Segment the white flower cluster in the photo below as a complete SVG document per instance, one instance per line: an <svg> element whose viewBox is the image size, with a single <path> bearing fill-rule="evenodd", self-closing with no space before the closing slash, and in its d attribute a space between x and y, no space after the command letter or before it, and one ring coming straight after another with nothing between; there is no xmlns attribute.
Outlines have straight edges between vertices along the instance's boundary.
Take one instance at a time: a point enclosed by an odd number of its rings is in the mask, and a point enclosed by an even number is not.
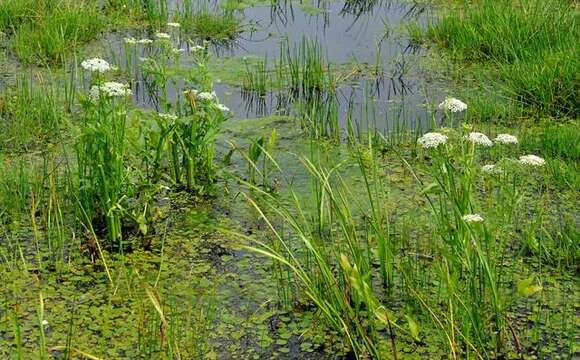
<svg viewBox="0 0 580 360"><path fill-rule="evenodd" d="M230 110L226 105L219 103L221 104L217 104L218 111L219 110L223 112L230 112Z"/></svg>
<svg viewBox="0 0 580 360"><path fill-rule="evenodd" d="M158 113L158 116L162 119L166 120L173 121L177 120L178 118L176 115L167 113Z"/></svg>
<svg viewBox="0 0 580 360"><path fill-rule="evenodd" d="M483 222L484 220L484 219L481 215L477 214L467 214L462 217L462 218L466 223L470 223Z"/></svg>
<svg viewBox="0 0 580 360"><path fill-rule="evenodd" d="M177 55L178 54L179 54L185 51L185 49L179 48L174 48L173 50L172 48L172 53Z"/></svg>
<svg viewBox="0 0 580 360"><path fill-rule="evenodd" d="M85 60L81 63L81 67L86 70L92 72L104 73L111 70L112 66L106 61L102 59L98 58L94 58Z"/></svg>
<svg viewBox="0 0 580 360"><path fill-rule="evenodd" d="M467 137L468 140L474 143L482 146L489 147L493 146L492 142L485 134L477 132L470 132L468 136Z"/></svg>
<svg viewBox="0 0 580 360"><path fill-rule="evenodd" d="M495 141L499 143L506 144L518 144L518 140L517 137L510 134L498 134L494 140Z"/></svg>
<svg viewBox="0 0 580 360"><path fill-rule="evenodd" d="M217 96L214 90L212 93L206 92L201 92L197 90L194 89L184 90L184 94L194 96L196 99L204 101L208 101L217 100Z"/></svg>
<svg viewBox="0 0 580 360"><path fill-rule="evenodd" d="M217 94L216 96L215 92L210 93L206 92L200 92L196 94L196 98L203 101L212 101L216 99L217 99Z"/></svg>
<svg viewBox="0 0 580 360"><path fill-rule="evenodd" d="M101 95L108 97L123 97L128 96L132 94L132 92L128 85L116 82L106 82L101 85L96 85L91 88L89 92L89 97L95 100L99 99Z"/></svg>
<svg viewBox="0 0 580 360"><path fill-rule="evenodd" d="M439 104L439 109L444 110L450 111L452 113L461 112L466 110L467 108L467 104L466 104L460 100L452 97L447 97L443 102Z"/></svg>
<svg viewBox="0 0 580 360"><path fill-rule="evenodd" d="M426 149L431 148L435 148L447 142L448 138L446 135L440 133L434 132L429 132L420 137L417 142L421 146Z"/></svg>
<svg viewBox="0 0 580 360"><path fill-rule="evenodd" d="M130 45L134 45L138 44L138 39L137 41L134 37L130 37L128 38L124 38L125 45L126 44Z"/></svg>
<svg viewBox="0 0 580 360"><path fill-rule="evenodd" d="M177 28L181 27L180 23L174 22L171 22L167 23L167 25L168 27Z"/></svg>
<svg viewBox="0 0 580 360"><path fill-rule="evenodd" d="M529 166L542 166L545 164L545 160L542 158L535 155L524 155L519 158L519 162L524 165Z"/></svg>
<svg viewBox="0 0 580 360"><path fill-rule="evenodd" d="M155 36L156 38L162 40L167 40L171 39L171 36L169 34L161 32L159 32L155 34Z"/></svg>
<svg viewBox="0 0 580 360"><path fill-rule="evenodd" d="M133 37L128 37L130 38L124 38L124 42L129 45L134 45L141 44L145 45L153 43L153 40L145 38L143 39L138 40Z"/></svg>
<svg viewBox="0 0 580 360"><path fill-rule="evenodd" d="M493 164L490 164L482 166L482 172L489 174L502 174L503 172L503 170L497 165Z"/></svg>

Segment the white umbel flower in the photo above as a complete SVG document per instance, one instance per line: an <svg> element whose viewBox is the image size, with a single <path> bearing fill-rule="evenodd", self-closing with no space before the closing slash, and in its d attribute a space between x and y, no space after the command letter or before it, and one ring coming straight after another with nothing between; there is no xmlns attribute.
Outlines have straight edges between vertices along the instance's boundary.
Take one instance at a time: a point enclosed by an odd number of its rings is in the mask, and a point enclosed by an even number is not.
<svg viewBox="0 0 580 360"><path fill-rule="evenodd" d="M445 144L449 138L445 135L440 133L434 132L429 132L420 137L417 142L421 146L426 149L431 148L435 148L442 144Z"/></svg>
<svg viewBox="0 0 580 360"><path fill-rule="evenodd" d="M519 162L524 165L531 166L542 166L545 164L545 160L542 158L535 155L524 155L519 158Z"/></svg>
<svg viewBox="0 0 580 360"><path fill-rule="evenodd" d="M481 215L477 214L467 214L461 217L467 223L472 223L483 222L484 220L484 219Z"/></svg>
<svg viewBox="0 0 580 360"><path fill-rule="evenodd" d="M45 319L43 320L42 321L42 325L47 326L49 325L49 322Z"/></svg>
<svg viewBox="0 0 580 360"><path fill-rule="evenodd" d="M510 134L498 134L494 140L495 141L499 143L506 144L518 144L518 140L517 137Z"/></svg>
<svg viewBox="0 0 580 360"><path fill-rule="evenodd" d="M474 143L482 146L489 147L493 146L492 142L485 134L477 132L471 132L467 137L468 140Z"/></svg>
<svg viewBox="0 0 580 360"><path fill-rule="evenodd" d="M208 93L210 92L200 92L196 94L196 98L200 100L207 101L211 101L216 99L217 97L218 96L214 93L216 92Z"/></svg>
<svg viewBox="0 0 580 360"><path fill-rule="evenodd" d="M170 22L166 24L168 25L166 26L174 28L179 28L181 27L180 23L174 22Z"/></svg>
<svg viewBox="0 0 580 360"><path fill-rule="evenodd" d="M148 45L153 43L153 40L151 39L143 38L145 39L141 39L136 42L143 45Z"/></svg>
<svg viewBox="0 0 580 360"><path fill-rule="evenodd" d="M132 45L136 45L138 43L138 39L137 41L134 37L130 37L128 38L124 38L124 40L125 44Z"/></svg>
<svg viewBox="0 0 580 360"><path fill-rule="evenodd" d="M94 86L90 89L89 96L93 99L99 99L101 95L108 97L123 97L128 96L132 94L132 92L128 85L116 82L106 82L99 86Z"/></svg>
<svg viewBox="0 0 580 360"><path fill-rule="evenodd" d="M102 59L98 58L94 58L85 60L81 63L81 67L86 70L92 72L104 73L112 69L111 65L106 61Z"/></svg>
<svg viewBox="0 0 580 360"><path fill-rule="evenodd" d="M155 34L155 36L156 38L162 40L167 40L171 39L171 36L169 34L161 32L159 32Z"/></svg>
<svg viewBox="0 0 580 360"><path fill-rule="evenodd" d="M167 113L158 113L158 115L161 119L173 121L177 120L178 117L176 115Z"/></svg>
<svg viewBox="0 0 580 360"><path fill-rule="evenodd" d="M482 172L489 174L502 174L503 172L503 170L496 165L494 164L488 164L481 167Z"/></svg>
<svg viewBox="0 0 580 360"><path fill-rule="evenodd" d="M467 108L467 104L466 104L460 100L452 97L447 97L443 102L439 104L439 109L449 111L453 113L465 111Z"/></svg>
<svg viewBox="0 0 580 360"><path fill-rule="evenodd" d="M230 112L230 110L226 105L222 104L217 104L218 111L219 110L223 112Z"/></svg>

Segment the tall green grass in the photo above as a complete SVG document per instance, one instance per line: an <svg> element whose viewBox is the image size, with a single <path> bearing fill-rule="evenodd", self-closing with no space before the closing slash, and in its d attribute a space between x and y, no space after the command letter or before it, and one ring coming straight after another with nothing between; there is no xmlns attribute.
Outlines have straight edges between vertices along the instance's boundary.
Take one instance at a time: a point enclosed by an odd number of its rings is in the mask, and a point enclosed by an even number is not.
<svg viewBox="0 0 580 360"><path fill-rule="evenodd" d="M97 33L104 29L105 23L98 8L98 2L93 0L73 1L68 0L56 1L45 0L31 1L7 0L0 3L0 31L5 31L12 35L12 48L19 58L27 63L63 62L67 53L74 49L79 45L95 37Z"/></svg>
<svg viewBox="0 0 580 360"><path fill-rule="evenodd" d="M444 12L442 17L429 26L428 34L436 43L450 52L453 57L460 61L483 63L487 66L488 72L487 79L492 79L503 93L514 100L550 115L577 114L580 110L580 76L577 70L580 66L580 49L577 44L580 33L580 10L572 2L563 0L546 1L536 0L483 0L473 4L467 3Z"/></svg>
<svg viewBox="0 0 580 360"><path fill-rule="evenodd" d="M21 151L32 150L43 144L47 144L56 140L59 131L63 129L68 117L65 113L65 96L56 82L50 75L46 77L32 74L19 75L14 88L5 91L0 97L0 149L6 151Z"/></svg>
<svg viewBox="0 0 580 360"><path fill-rule="evenodd" d="M357 186L353 186L341 174L349 162L334 159L314 144L311 159L301 158L312 184L310 195L292 187L286 196L273 195L249 182L248 200L268 226L270 235L267 240L245 237L250 243L248 248L269 257L293 273L290 279L280 270L278 286L286 304L305 297L319 310L328 327L342 334L354 357L395 358L406 343L422 340L426 321L434 330L429 336L429 343L437 342L449 358L488 358L509 353L514 345L521 352L519 335L528 332L525 324L514 325L515 314L509 309L542 291L541 280L508 270L504 263L509 259L530 256L566 268L577 256L579 242L572 240L576 233L568 220L554 227L547 224L543 201L526 202L522 199L548 197L544 187L546 168L530 166L508 159L519 151L516 145L496 143L492 149L466 140L467 132L442 129L448 140L437 147L413 150L406 145L391 146L396 158L382 161L380 148L372 142L352 145L356 168ZM414 212L393 195L400 180L392 171L397 166L402 166L417 187L417 196L423 199L424 206ZM502 172L486 173L481 167L493 159ZM482 214L480 219L473 221L472 214ZM397 157L402 165L393 165ZM561 256L570 251L572 256Z"/></svg>
<svg viewBox="0 0 580 360"><path fill-rule="evenodd" d="M207 4L193 0L184 0L181 4L175 18L182 26L183 30L187 33L198 39L220 43L221 42L234 40L242 30L241 20L237 18L232 11L223 10L216 8L212 8Z"/></svg>

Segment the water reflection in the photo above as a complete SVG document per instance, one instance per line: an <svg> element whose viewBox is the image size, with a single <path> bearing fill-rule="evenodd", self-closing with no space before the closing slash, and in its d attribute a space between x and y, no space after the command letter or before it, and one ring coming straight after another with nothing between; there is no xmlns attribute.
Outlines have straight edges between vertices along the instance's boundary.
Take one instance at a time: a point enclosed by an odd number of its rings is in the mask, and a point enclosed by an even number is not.
<svg viewBox="0 0 580 360"><path fill-rule="evenodd" d="M392 30L414 21L424 25L430 15L428 9L422 5L383 0L347 0L340 2L317 1L313 3L319 7L316 11L308 11L289 0L275 0L272 5L246 9L240 12L248 30L235 40L214 42L209 45L213 54L218 57L241 57L249 55L267 58L270 64L277 63L281 44L287 42L291 48L297 46L303 37L315 40L322 45L322 51L329 64L351 64L368 69L360 74L356 74L339 83L335 90L338 118L341 125L346 126L349 118L355 118L366 109L373 107L373 121L379 129L387 129L394 126L394 120L402 116L413 126L430 123L430 116L425 110L426 93L438 95L434 102L443 96L437 94L434 85L426 81L418 69L414 56L420 56L423 50ZM242 90L239 84L216 83L214 88L221 101L232 110L238 118L248 118L290 113L297 98L284 89L269 91L265 94ZM156 91L141 75L134 84L135 100L139 106L159 110ZM177 99L184 81L168 85L167 91L170 99ZM186 54L180 59L183 67L190 66L190 60ZM121 46L116 56L123 58L123 51ZM187 49L190 43L184 42L180 46ZM181 34L182 40L188 39L187 34ZM214 5L219 4L214 1L208 1ZM148 55L142 52L138 57Z"/></svg>

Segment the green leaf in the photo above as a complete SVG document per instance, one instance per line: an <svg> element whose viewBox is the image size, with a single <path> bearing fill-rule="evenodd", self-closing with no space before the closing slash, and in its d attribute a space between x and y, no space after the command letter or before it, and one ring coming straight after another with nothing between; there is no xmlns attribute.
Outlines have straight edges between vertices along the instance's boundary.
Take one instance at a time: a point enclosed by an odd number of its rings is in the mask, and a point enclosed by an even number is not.
<svg viewBox="0 0 580 360"><path fill-rule="evenodd" d="M427 185L421 190L421 194L434 193L438 192L439 189L438 188L439 186L437 182L433 182L433 183Z"/></svg>
<svg viewBox="0 0 580 360"><path fill-rule="evenodd" d="M538 285L534 283L534 278L533 276L529 278L524 280L519 281L517 286L518 294L522 296L528 297L542 290L543 289L541 285Z"/></svg>
<svg viewBox="0 0 580 360"><path fill-rule="evenodd" d="M139 226L139 231L140 231L142 235L147 235L148 231L148 227L146 218L142 215L141 215L137 218L137 222Z"/></svg>
<svg viewBox="0 0 580 360"><path fill-rule="evenodd" d="M411 335L416 341L420 341L419 333L420 331L419 326L415 320L410 316L409 315L405 315L406 318L408 323L409 329Z"/></svg>

